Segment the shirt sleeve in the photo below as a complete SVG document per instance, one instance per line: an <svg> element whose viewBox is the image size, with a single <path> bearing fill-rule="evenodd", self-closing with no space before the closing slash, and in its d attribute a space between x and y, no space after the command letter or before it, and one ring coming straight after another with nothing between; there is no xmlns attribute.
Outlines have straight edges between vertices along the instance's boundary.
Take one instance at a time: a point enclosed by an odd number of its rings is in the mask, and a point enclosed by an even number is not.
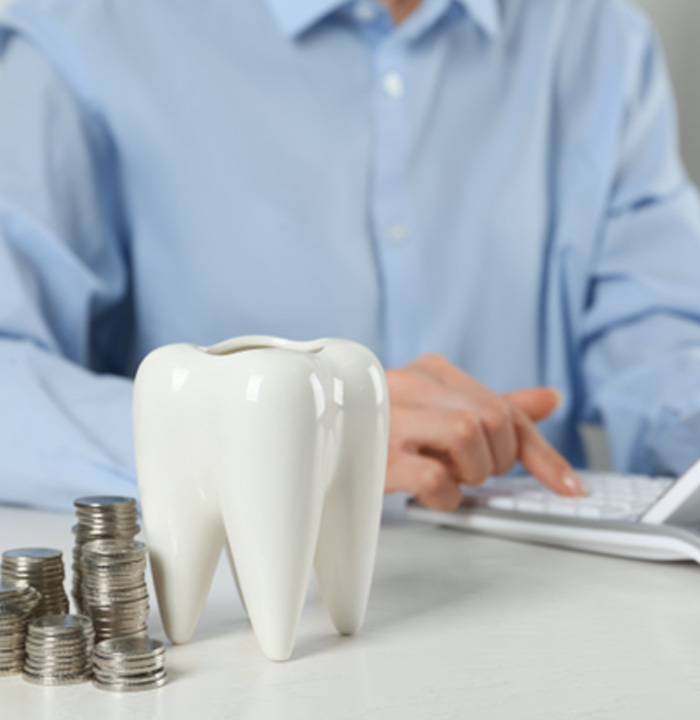
<svg viewBox="0 0 700 720"><path fill-rule="evenodd" d="M135 494L131 420L132 381L120 375L129 352L130 316L127 236L118 192L116 154L98 117L84 109L69 85L28 39L6 31L2 37L2 68L0 72L0 501L68 510L76 497L88 494Z"/></svg>
<svg viewBox="0 0 700 720"><path fill-rule="evenodd" d="M608 433L614 465L618 471L679 474L700 456L700 206L696 190L688 180L678 156L674 102L661 51L648 25L637 18L637 40L631 59L624 127L621 133L617 163L599 249L592 272L581 337L582 368L586 386L586 420L602 421Z"/></svg>

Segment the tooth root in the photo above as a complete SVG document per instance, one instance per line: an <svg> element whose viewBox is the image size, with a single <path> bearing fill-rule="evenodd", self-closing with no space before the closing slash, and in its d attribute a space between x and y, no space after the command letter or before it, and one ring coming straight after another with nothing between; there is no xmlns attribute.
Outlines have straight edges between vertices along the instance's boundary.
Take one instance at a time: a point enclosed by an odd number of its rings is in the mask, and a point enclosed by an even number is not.
<svg viewBox="0 0 700 720"><path fill-rule="evenodd" d="M338 440L336 471L326 495L315 560L315 569L324 602L338 631L343 634L352 634L358 631L364 621L375 562L385 478L388 437L388 393L382 368L377 359L365 348L358 346L353 363L347 362L348 352L344 342L325 348L324 356L331 360L336 374L336 383L342 383L342 404L338 409L335 429Z"/></svg>
<svg viewBox="0 0 700 720"><path fill-rule="evenodd" d="M224 532L219 518L203 518L201 526L192 531L190 527L191 517L178 516L178 509L161 502L158 508L144 522L149 528L147 536L151 566L157 598L164 629L169 639L176 644L183 644L189 641L197 625L208 595L224 542ZM153 514L167 514L170 519L170 527L154 529Z"/></svg>
<svg viewBox="0 0 700 720"><path fill-rule="evenodd" d="M323 376L314 372L321 363L308 355L279 349L248 352L256 374L264 378L259 384L254 401L247 404L244 417L233 414L219 420L226 440L222 465L228 467L228 473L217 476L221 508L244 603L263 652L272 660L286 660L291 655L307 590L320 521L324 486L323 469L326 423L322 402L323 393L315 392L312 383L323 383ZM282 365L278 356L282 351L287 355ZM236 402L232 395L227 401Z"/></svg>
<svg viewBox="0 0 700 720"><path fill-rule="evenodd" d="M177 369L177 358L183 353L187 362L191 362L192 348L184 346L177 352L153 352L140 367L134 389L134 417L137 466L143 519L157 599L165 632L173 643L186 643L192 636L206 600L225 539L224 528L216 498L207 486L212 484L201 473L199 432L203 430L188 415L197 399L196 392L190 393L185 382L178 390L183 394L173 403L172 394L173 371Z"/></svg>
<svg viewBox="0 0 700 720"><path fill-rule="evenodd" d="M243 608L247 614L247 609L245 605L245 602L241 588L230 543L227 538L225 545L228 562L239 598Z"/></svg>

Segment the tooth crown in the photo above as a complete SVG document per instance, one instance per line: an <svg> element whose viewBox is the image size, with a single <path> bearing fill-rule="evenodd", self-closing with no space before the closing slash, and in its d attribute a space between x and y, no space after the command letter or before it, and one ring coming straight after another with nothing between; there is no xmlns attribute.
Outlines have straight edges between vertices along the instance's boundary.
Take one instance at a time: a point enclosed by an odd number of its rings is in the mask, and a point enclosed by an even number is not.
<svg viewBox="0 0 700 720"><path fill-rule="evenodd" d="M314 563L324 601L338 630L348 635L360 629L367 605L377 543L388 443L388 395L383 371L375 355L359 344L341 340L320 340L309 343L294 343L276 338L254 336L234 339L209 348L180 344L157 349L144 360L136 376L134 396L135 449L144 522L159 605L166 632L173 642L184 643L191 637L202 610L223 545L228 540L234 577L263 651L272 659L287 659L292 651L312 567Z"/></svg>

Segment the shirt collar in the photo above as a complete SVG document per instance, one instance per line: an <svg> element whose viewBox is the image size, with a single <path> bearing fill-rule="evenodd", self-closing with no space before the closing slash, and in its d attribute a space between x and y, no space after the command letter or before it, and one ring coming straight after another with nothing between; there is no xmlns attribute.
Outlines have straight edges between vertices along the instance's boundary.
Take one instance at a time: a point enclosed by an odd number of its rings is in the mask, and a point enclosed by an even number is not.
<svg viewBox="0 0 700 720"><path fill-rule="evenodd" d="M347 0L268 0L269 5L282 31L289 37L296 37L300 35L322 19L347 4ZM498 0L458 0L475 22L491 37L495 36L501 31L501 18Z"/></svg>
<svg viewBox="0 0 700 720"><path fill-rule="evenodd" d="M482 29L491 37L497 36L501 30L501 15L500 6L498 0L459 0L467 12Z"/></svg>
<svg viewBox="0 0 700 720"><path fill-rule="evenodd" d="M290 37L298 36L322 19L346 4L345 0L267 0L277 22L284 33Z"/></svg>

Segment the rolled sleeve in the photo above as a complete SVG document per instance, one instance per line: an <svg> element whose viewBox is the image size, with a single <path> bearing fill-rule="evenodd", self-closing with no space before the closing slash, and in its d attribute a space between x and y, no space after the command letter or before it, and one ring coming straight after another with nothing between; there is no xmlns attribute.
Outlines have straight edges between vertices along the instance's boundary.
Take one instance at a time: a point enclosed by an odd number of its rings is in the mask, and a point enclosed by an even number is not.
<svg viewBox="0 0 700 720"><path fill-rule="evenodd" d="M605 423L615 466L619 471L680 473L700 454L700 205L695 188L688 181L678 156L674 104L661 52L651 32L645 27L636 51L629 78L628 105L620 140L616 173L611 188L608 212L602 228L600 249L594 264L581 336L583 369L586 385L586 419Z"/></svg>

